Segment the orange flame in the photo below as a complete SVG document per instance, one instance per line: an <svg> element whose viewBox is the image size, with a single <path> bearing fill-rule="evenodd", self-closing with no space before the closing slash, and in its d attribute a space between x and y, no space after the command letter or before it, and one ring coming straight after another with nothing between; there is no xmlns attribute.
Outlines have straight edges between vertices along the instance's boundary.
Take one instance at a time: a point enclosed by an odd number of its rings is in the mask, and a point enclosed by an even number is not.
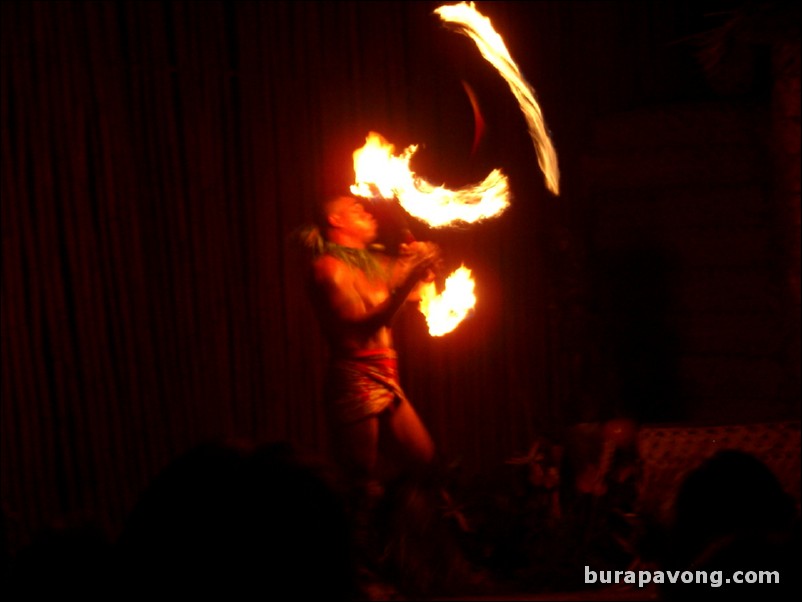
<svg viewBox="0 0 802 602"><path fill-rule="evenodd" d="M470 37L474 41L484 58L494 66L502 77L506 80L524 115L534 144L539 164L544 174L548 188L554 195L559 195L559 171L556 152L551 142L540 107L535 98L534 91L523 77L518 67L510 55L503 40L493 27L491 21L476 10L473 3L462 2L455 5L448 5L440 7L434 11L443 21L454 24L458 32Z"/></svg>
<svg viewBox="0 0 802 602"><path fill-rule="evenodd" d="M396 197L406 212L433 227L443 227L459 222L472 223L498 215L509 206L509 187L507 177L498 169L494 170L480 183L455 190L433 185L413 173L408 165L418 146L410 145L399 155L394 154L395 147L378 133L370 132L363 147L354 151L355 184L351 186L351 192L357 196L373 197L377 191L384 198Z"/></svg>
<svg viewBox="0 0 802 602"><path fill-rule="evenodd" d="M434 282L424 284L420 290L421 297L419 309L426 319L429 331L432 336L441 336L454 330L469 314L475 306L476 298L474 291L475 283L471 275L471 270L463 265L449 276L446 280L444 290L438 294Z"/></svg>

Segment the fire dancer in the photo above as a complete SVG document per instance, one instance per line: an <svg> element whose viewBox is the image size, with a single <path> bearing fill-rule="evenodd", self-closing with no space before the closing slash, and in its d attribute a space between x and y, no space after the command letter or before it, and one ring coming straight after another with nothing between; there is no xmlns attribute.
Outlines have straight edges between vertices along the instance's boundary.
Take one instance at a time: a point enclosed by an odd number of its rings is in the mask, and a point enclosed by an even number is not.
<svg viewBox="0 0 802 602"><path fill-rule="evenodd" d="M433 270L440 258L438 246L427 242L412 242L400 245L397 258L373 250L372 244L377 238L378 222L358 199L350 196L338 196L322 204L318 228L306 233L305 241L314 251L310 284L312 300L331 349L331 360L326 391L326 407L329 414L335 455L345 472L355 497L357 520L365 520L382 495L388 480L423 468L433 461L435 450L430 435L400 386L391 330L393 319L408 301L415 301L418 284L434 278Z"/></svg>

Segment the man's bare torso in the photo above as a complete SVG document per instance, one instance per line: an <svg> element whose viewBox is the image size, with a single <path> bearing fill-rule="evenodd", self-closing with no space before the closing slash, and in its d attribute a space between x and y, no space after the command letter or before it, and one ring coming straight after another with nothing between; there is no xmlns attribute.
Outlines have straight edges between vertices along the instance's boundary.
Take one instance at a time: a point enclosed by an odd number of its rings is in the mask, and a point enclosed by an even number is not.
<svg viewBox="0 0 802 602"><path fill-rule="evenodd" d="M389 325L371 328L359 322L361 318L386 300L390 293L390 278L386 276L377 276L371 279L360 269L330 255L323 255L313 263L313 299L319 313L324 331L335 354L351 354L358 351L392 348L392 335ZM381 265L388 274L390 270L389 263L385 261Z"/></svg>

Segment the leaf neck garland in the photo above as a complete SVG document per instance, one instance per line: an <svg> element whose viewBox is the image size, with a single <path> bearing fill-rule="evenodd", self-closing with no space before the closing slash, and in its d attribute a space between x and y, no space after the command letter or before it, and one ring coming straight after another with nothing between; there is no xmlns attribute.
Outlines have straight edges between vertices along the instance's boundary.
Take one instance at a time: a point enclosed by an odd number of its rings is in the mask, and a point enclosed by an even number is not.
<svg viewBox="0 0 802 602"><path fill-rule="evenodd" d="M384 269L376 257L375 252L371 248L361 249L346 247L327 241L324 242L325 253L342 261L352 267L359 269L371 280L380 279L384 279L386 275Z"/></svg>
<svg viewBox="0 0 802 602"><path fill-rule="evenodd" d="M372 245L365 249L347 247L328 241L324 237L317 226L308 226L298 231L298 237L303 245L311 250L314 258L327 254L341 261L350 267L359 269L371 280L387 278L385 270L377 258L375 252L384 250L381 245Z"/></svg>

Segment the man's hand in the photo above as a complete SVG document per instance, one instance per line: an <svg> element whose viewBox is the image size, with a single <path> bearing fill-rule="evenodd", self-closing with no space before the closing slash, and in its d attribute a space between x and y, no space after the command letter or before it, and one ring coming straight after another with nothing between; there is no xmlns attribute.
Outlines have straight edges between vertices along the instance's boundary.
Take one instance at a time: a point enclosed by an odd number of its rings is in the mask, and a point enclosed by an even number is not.
<svg viewBox="0 0 802 602"><path fill-rule="evenodd" d="M399 246L398 276L400 281L409 285L413 285L419 281L430 282L434 280L436 270L442 262L441 250L435 243L416 241L408 244L403 244Z"/></svg>

